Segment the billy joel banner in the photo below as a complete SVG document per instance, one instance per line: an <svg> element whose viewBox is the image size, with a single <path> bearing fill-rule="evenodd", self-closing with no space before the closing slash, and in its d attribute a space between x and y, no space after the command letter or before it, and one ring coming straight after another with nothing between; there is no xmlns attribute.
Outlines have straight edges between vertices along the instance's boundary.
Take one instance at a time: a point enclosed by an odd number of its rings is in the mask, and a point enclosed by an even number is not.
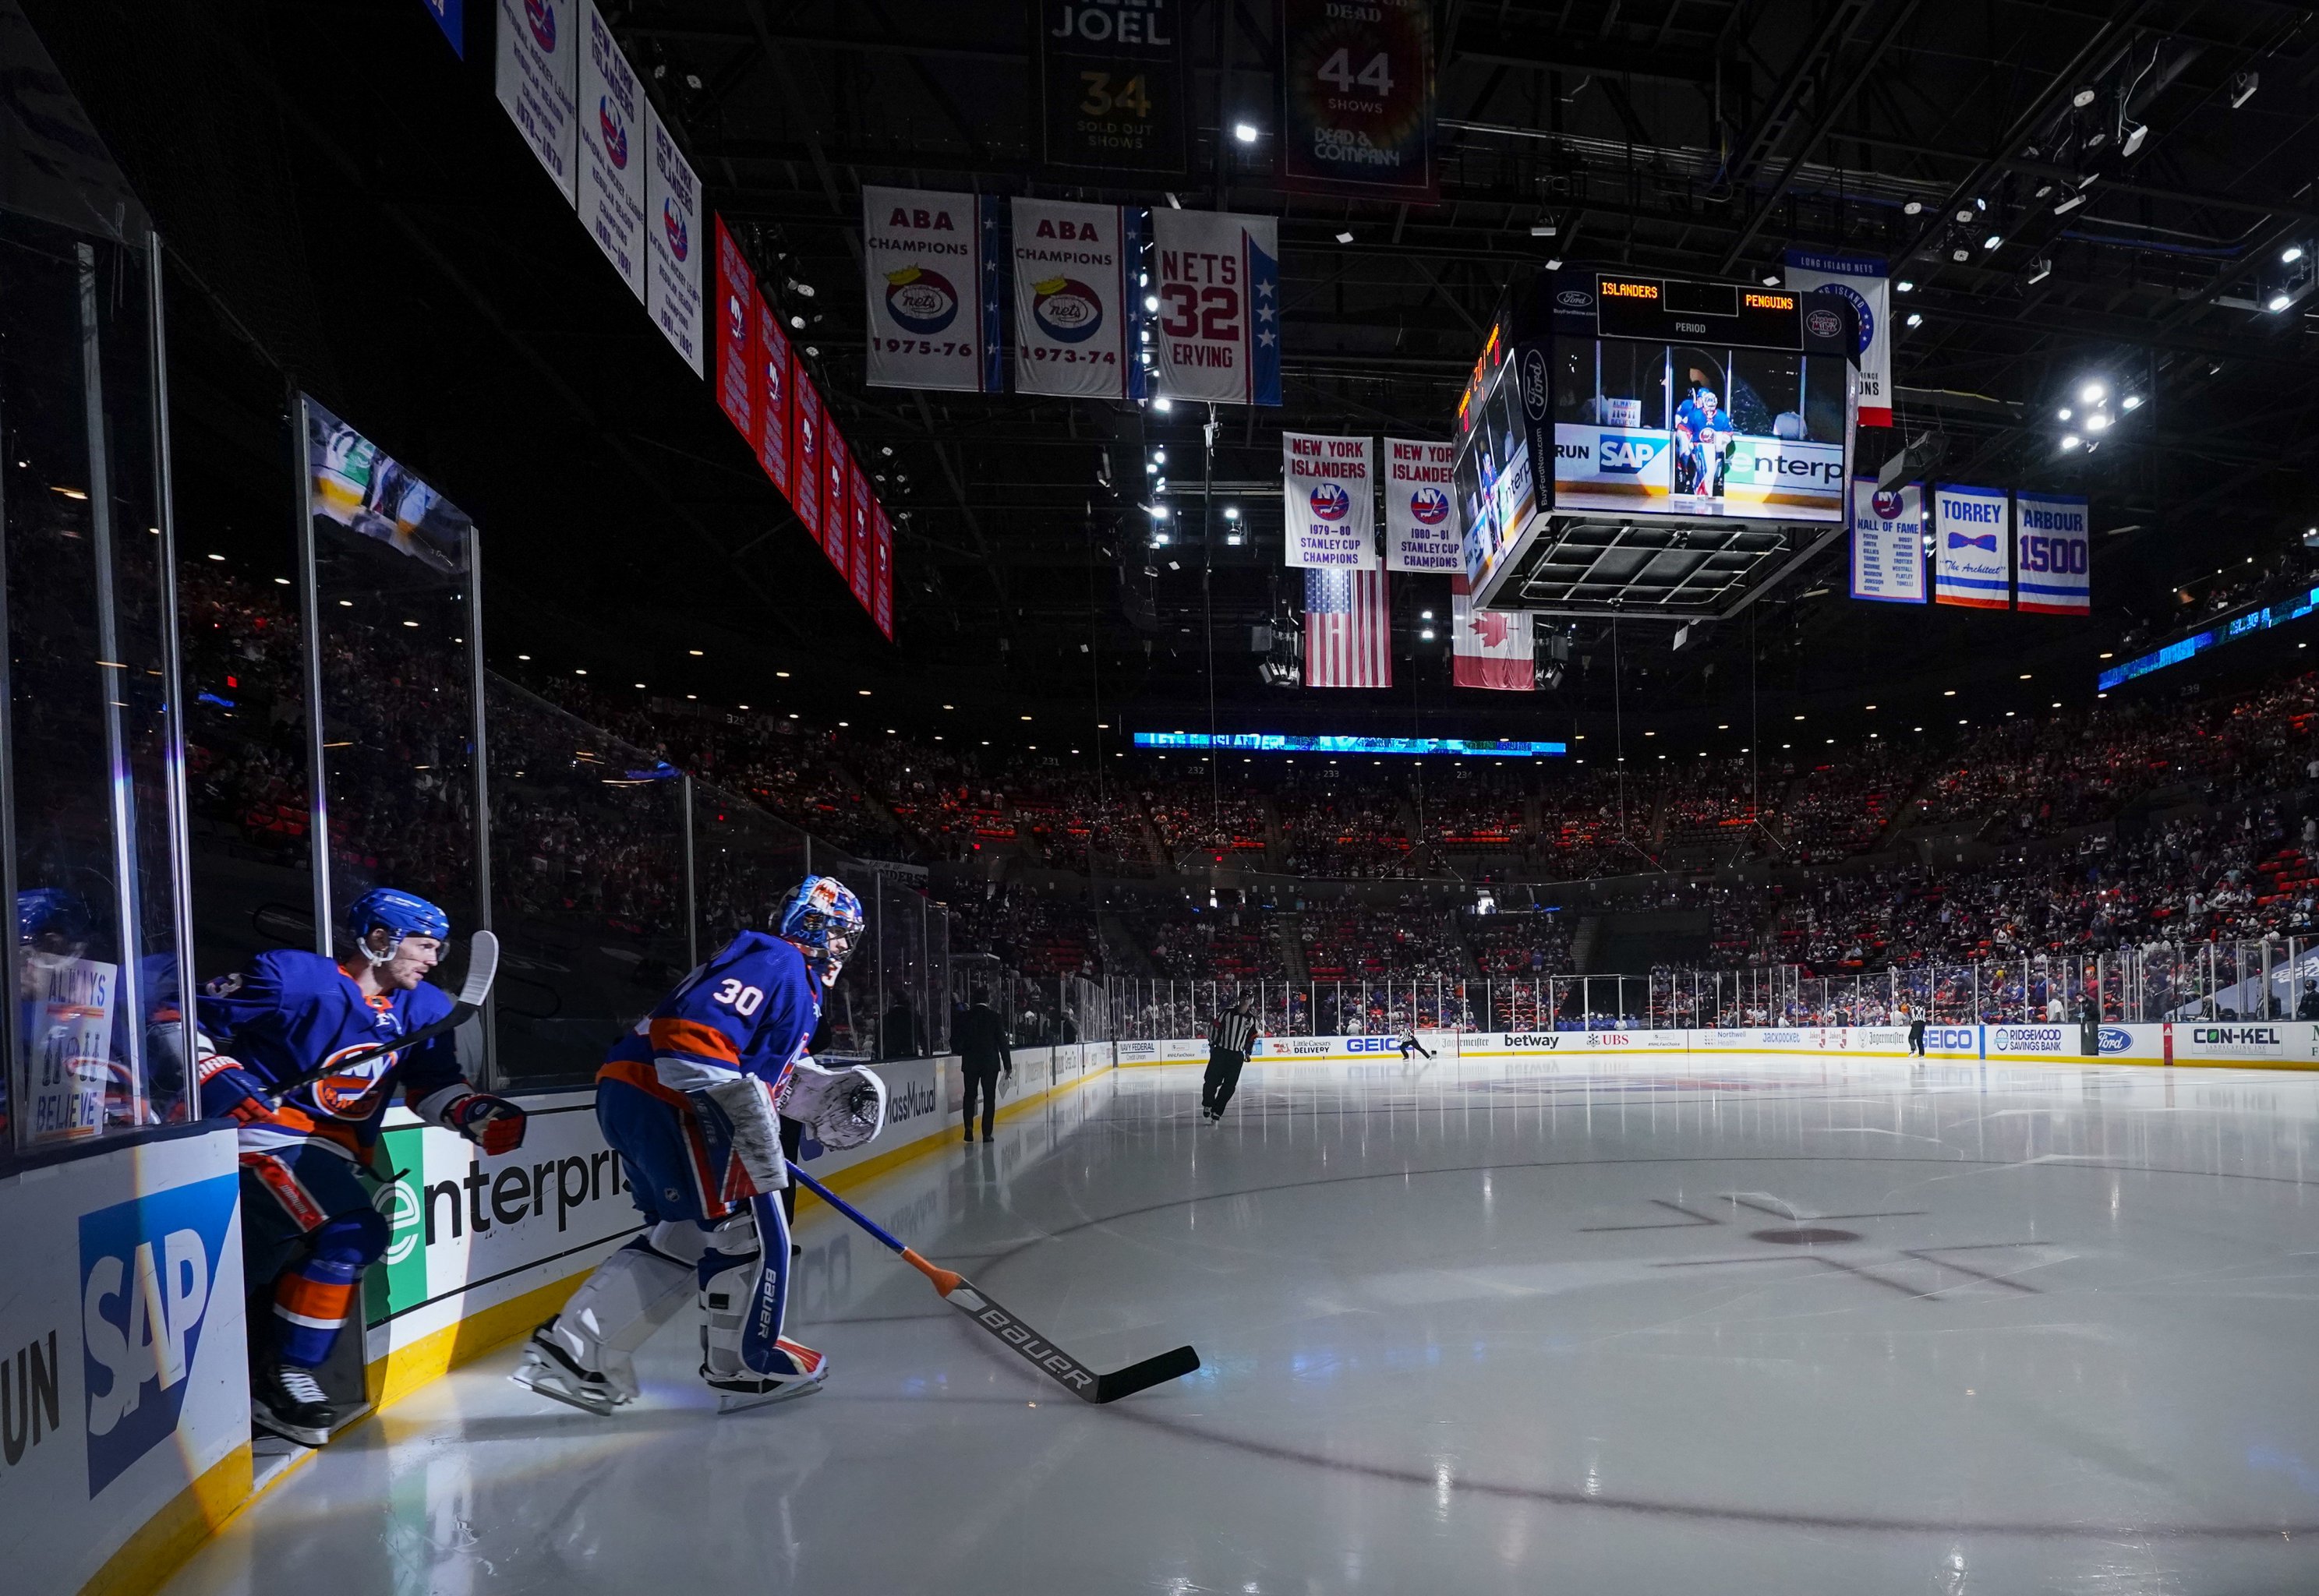
<svg viewBox="0 0 2319 1596"><path fill-rule="evenodd" d="M867 382L872 386L997 392L1002 390L997 200L992 196L864 185L863 194L864 270L868 316Z"/></svg>
<svg viewBox="0 0 2319 1596"><path fill-rule="evenodd" d="M1012 200L1016 392L1120 400L1143 396L1145 371L1139 361L1133 275L1141 261L1141 213L1131 208L1021 198Z"/></svg>
<svg viewBox="0 0 2319 1596"><path fill-rule="evenodd" d="M1912 482L1880 491L1872 479L1854 479L1852 485L1850 596L1855 600L1921 604L1926 601L1923 539L1925 529L1923 485Z"/></svg>
<svg viewBox="0 0 2319 1596"><path fill-rule="evenodd" d="M792 350L790 394L793 419L790 461L791 478L790 500L805 527L817 539L825 539L821 496L823 416L818 393L793 347Z"/></svg>
<svg viewBox="0 0 2319 1596"><path fill-rule="evenodd" d="M1280 402L1280 310L1276 219L1168 209L1152 212L1154 291L1160 302L1155 340L1159 392L1173 400L1278 406Z"/></svg>
<svg viewBox="0 0 2319 1596"><path fill-rule="evenodd" d="M1286 564L1290 566L1367 571L1379 568L1374 537L1372 438L1283 433Z"/></svg>
<svg viewBox="0 0 2319 1596"><path fill-rule="evenodd" d="M2089 505L2083 498L2017 492L2017 609L2028 613L2078 615L2089 614Z"/></svg>
<svg viewBox="0 0 2319 1596"><path fill-rule="evenodd" d="M776 487L795 504L790 464L792 420L790 400L791 356L790 343L777 311L758 293L753 294L756 323L755 368L757 380L752 403L758 431L756 447L761 464Z"/></svg>
<svg viewBox="0 0 2319 1596"><path fill-rule="evenodd" d="M1387 437L1383 442L1386 570L1458 574L1462 581L1464 564L1459 528L1451 511L1451 481L1456 445Z"/></svg>
<svg viewBox="0 0 2319 1596"><path fill-rule="evenodd" d="M1050 166L1094 167L1123 173L1180 174L1187 169L1187 91L1183 52L1184 0L1034 0L1043 152Z"/></svg>
<svg viewBox="0 0 2319 1596"><path fill-rule="evenodd" d="M699 182L660 118L647 102L645 108L650 150L646 174L647 312L696 374L705 374L702 318L701 251L702 233Z"/></svg>
<svg viewBox="0 0 2319 1596"><path fill-rule="evenodd" d="M1939 483L1935 489L1936 603L1965 607L2002 609L2009 608L2010 515L2008 495L2003 491Z"/></svg>
<svg viewBox="0 0 2319 1596"><path fill-rule="evenodd" d="M1435 83L1430 0L1280 0L1281 171L1289 185L1430 202L1434 194Z"/></svg>
<svg viewBox="0 0 2319 1596"><path fill-rule="evenodd" d="M575 201L573 111L577 86L576 60L582 47L573 0L500 0L495 80L496 97L568 203Z"/></svg>
<svg viewBox="0 0 2319 1596"><path fill-rule="evenodd" d="M734 425L753 446L759 437L754 418L756 379L756 335L761 301L752 268L718 215L714 220L717 346L714 385L717 401Z"/></svg>
<svg viewBox="0 0 2319 1596"><path fill-rule="evenodd" d="M582 222L640 302L646 298L645 99L638 81L597 7L588 0L581 3L588 33L579 63L577 206Z"/></svg>
<svg viewBox="0 0 2319 1596"><path fill-rule="evenodd" d="M1885 262L1791 250L1785 255L1785 286L1803 293L1834 293L1852 303L1858 320L1859 396L1858 424L1863 427L1890 427L1892 394L1889 282Z"/></svg>
<svg viewBox="0 0 2319 1596"><path fill-rule="evenodd" d="M1457 687L1500 690L1535 691L1533 615L1529 611L1502 611L1475 609L1471 601L1467 582L1462 572L1451 577L1453 663L1453 684Z"/></svg>

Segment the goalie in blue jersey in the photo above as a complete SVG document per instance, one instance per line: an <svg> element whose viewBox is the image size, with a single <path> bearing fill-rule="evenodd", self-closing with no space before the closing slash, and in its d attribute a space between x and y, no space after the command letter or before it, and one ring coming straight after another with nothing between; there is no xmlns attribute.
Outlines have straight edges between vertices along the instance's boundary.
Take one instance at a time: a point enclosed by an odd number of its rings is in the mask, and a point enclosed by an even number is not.
<svg viewBox="0 0 2319 1596"><path fill-rule="evenodd" d="M795 1120L826 1148L841 1150L866 1143L884 1124L885 1088L878 1075L860 1066L826 1069L806 1056L824 1001L865 926L857 897L830 877L809 876L781 906L774 933L745 931L690 973L612 1049L598 1075L597 1117L649 1228L599 1267L558 1314L534 1332L512 1379L542 1395L602 1415L640 1395L632 1355L696 1295L705 1313L700 1374L726 1412L811 1392L827 1378L826 1356L783 1336L790 1260L789 1230L780 1197L789 1180L778 1118Z"/></svg>

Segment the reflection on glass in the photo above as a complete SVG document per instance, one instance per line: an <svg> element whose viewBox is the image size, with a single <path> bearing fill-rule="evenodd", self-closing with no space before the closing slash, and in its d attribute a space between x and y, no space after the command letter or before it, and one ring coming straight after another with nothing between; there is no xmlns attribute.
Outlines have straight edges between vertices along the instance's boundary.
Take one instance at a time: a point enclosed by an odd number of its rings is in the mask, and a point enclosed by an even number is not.
<svg viewBox="0 0 2319 1596"><path fill-rule="evenodd" d="M9 1142L23 1150L183 1119L186 1106L167 821L165 573L156 492L145 257L14 213L0 213L0 411L6 427L5 542L8 670L7 772L17 1002L10 1008L11 1063L0 1102Z"/></svg>

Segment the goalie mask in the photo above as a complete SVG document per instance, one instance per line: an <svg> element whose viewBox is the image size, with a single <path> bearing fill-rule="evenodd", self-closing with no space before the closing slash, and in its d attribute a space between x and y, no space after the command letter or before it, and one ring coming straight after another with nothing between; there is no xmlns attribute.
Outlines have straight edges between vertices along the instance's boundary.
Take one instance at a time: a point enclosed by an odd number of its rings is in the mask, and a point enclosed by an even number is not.
<svg viewBox="0 0 2319 1596"><path fill-rule="evenodd" d="M857 897L833 877L808 876L780 910L777 935L800 947L826 986L834 986L844 965L865 928L865 919Z"/></svg>

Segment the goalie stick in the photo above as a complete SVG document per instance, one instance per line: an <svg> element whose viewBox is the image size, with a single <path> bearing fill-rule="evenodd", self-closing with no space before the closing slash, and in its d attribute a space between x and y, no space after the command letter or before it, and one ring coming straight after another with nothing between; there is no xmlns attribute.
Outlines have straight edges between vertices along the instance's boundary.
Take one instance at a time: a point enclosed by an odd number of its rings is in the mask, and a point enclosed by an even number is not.
<svg viewBox="0 0 2319 1596"><path fill-rule="evenodd" d="M499 943L493 933L480 929L470 938L467 970L449 1014L405 1035L351 1053L268 1090L277 1101L305 1087L383 1054L401 1052L457 1029L480 1011L493 984L499 958Z"/></svg>
<svg viewBox="0 0 2319 1596"><path fill-rule="evenodd" d="M789 1167L794 1178L925 1276L946 1302L1083 1401L1101 1405L1196 1371L1200 1366L1199 1355L1188 1344L1110 1373L1094 1372L1057 1348L962 1276L932 1264L791 1162Z"/></svg>

